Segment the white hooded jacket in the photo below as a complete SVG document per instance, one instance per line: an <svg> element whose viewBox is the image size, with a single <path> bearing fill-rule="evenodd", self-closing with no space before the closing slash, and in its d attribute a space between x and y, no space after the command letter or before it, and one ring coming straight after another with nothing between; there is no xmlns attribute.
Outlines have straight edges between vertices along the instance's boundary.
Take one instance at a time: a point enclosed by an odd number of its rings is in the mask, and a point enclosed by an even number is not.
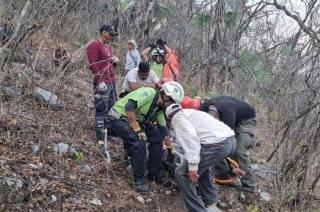
<svg viewBox="0 0 320 212"><path fill-rule="evenodd" d="M208 114L204 112L190 109L185 109L177 112L172 118L171 123L177 139L177 143L183 150L186 158L188 162L189 171L197 171L200 160L200 154L201 144L213 144L222 142L226 140L226 139L235 135L234 131L224 123L214 118Z"/></svg>

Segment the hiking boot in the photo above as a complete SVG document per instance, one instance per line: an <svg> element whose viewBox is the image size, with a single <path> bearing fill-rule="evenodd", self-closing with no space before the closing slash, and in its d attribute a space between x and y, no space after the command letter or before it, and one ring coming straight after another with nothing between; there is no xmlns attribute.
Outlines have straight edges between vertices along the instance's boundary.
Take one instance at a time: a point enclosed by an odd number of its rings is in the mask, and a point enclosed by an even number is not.
<svg viewBox="0 0 320 212"><path fill-rule="evenodd" d="M164 187L169 187L173 186L173 185L168 177L162 176L164 177L157 177L159 178L149 175L148 176L148 180L153 181L160 185Z"/></svg>
<svg viewBox="0 0 320 212"><path fill-rule="evenodd" d="M243 186L239 187L241 191L248 192L254 194L255 192L255 187L248 186L242 185Z"/></svg>
<svg viewBox="0 0 320 212"><path fill-rule="evenodd" d="M135 187L135 191L139 193L148 193L149 192L149 188L147 184L145 182L144 184L140 184L133 186Z"/></svg>
<svg viewBox="0 0 320 212"><path fill-rule="evenodd" d="M104 128L96 128L96 137L97 141L104 141L105 135L105 133Z"/></svg>
<svg viewBox="0 0 320 212"><path fill-rule="evenodd" d="M207 206L207 211L210 212L222 212L222 210L221 210L217 207L217 203L213 203L213 204Z"/></svg>

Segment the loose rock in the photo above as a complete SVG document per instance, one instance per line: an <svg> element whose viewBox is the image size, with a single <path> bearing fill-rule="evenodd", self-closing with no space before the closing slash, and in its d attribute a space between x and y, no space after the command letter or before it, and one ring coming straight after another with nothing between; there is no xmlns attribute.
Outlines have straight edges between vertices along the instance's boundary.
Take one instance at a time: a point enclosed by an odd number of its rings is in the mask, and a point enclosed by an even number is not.
<svg viewBox="0 0 320 212"><path fill-rule="evenodd" d="M7 98L12 98L21 96L22 94L20 89L13 86L9 86L11 87L3 87L2 90L3 95Z"/></svg>
<svg viewBox="0 0 320 212"><path fill-rule="evenodd" d="M51 195L51 198L53 202L56 202L57 201L57 197L55 195Z"/></svg>
<svg viewBox="0 0 320 212"><path fill-rule="evenodd" d="M258 175L265 178L269 178L275 175L276 173L266 166L261 164L252 164L252 166L251 166L253 171Z"/></svg>
<svg viewBox="0 0 320 212"><path fill-rule="evenodd" d="M145 199L141 196L140 195L135 198L139 201L137 202L139 202L143 204L145 203Z"/></svg>
<svg viewBox="0 0 320 212"><path fill-rule="evenodd" d="M272 199L270 194L266 192L260 192L260 196L261 200L268 202L272 200L270 199Z"/></svg>
<svg viewBox="0 0 320 212"><path fill-rule="evenodd" d="M28 165L33 169L39 169L40 167L34 164L30 163Z"/></svg>
<svg viewBox="0 0 320 212"><path fill-rule="evenodd" d="M77 176L72 174L70 174L69 177L71 180L76 180L77 178Z"/></svg>
<svg viewBox="0 0 320 212"><path fill-rule="evenodd" d="M95 200L94 198L91 202L91 204L99 206L102 206L102 204L101 200L95 198Z"/></svg>
<svg viewBox="0 0 320 212"><path fill-rule="evenodd" d="M49 91L41 88L40 87L36 87L34 93L35 96L38 101L45 106L49 106L48 105L54 109L54 110L58 110L61 109L62 105L61 99L60 101L57 96L53 94Z"/></svg>
<svg viewBox="0 0 320 212"><path fill-rule="evenodd" d="M92 169L90 165L86 164L86 166L85 164L82 170L82 172L89 174L92 172Z"/></svg>
<svg viewBox="0 0 320 212"><path fill-rule="evenodd" d="M240 193L239 197L241 201L244 201L246 198L246 196L242 193Z"/></svg>
<svg viewBox="0 0 320 212"><path fill-rule="evenodd" d="M23 184L21 180L19 178L15 177L4 177L3 179L5 183L9 186L15 186L16 189L22 188Z"/></svg>
<svg viewBox="0 0 320 212"><path fill-rule="evenodd" d="M24 189L24 184L21 178L17 177L18 176L2 177L0 175L0 203L7 202L20 203L25 201L28 195L28 191L25 187Z"/></svg>
<svg viewBox="0 0 320 212"><path fill-rule="evenodd" d="M165 193L166 195L170 195L171 193L171 191L170 190L166 190Z"/></svg>
<svg viewBox="0 0 320 212"><path fill-rule="evenodd" d="M32 153L33 155L37 155L40 149L40 146L38 145L33 145L32 148Z"/></svg>
<svg viewBox="0 0 320 212"><path fill-rule="evenodd" d="M63 154L67 153L69 148L69 145L64 143L61 143L57 144L54 148L54 150L56 153Z"/></svg>

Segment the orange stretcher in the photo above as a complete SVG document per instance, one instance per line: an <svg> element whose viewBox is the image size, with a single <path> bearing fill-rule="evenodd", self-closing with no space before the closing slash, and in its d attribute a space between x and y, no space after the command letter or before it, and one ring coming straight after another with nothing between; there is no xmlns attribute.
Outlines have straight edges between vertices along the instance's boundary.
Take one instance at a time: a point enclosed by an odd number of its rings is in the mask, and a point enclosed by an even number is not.
<svg viewBox="0 0 320 212"><path fill-rule="evenodd" d="M212 176L212 179L215 183L225 185L233 185L236 180L240 178L237 176L233 176L227 179L219 179L214 176ZM235 168L240 168L238 163L234 160L229 157L227 157L227 160L232 167Z"/></svg>

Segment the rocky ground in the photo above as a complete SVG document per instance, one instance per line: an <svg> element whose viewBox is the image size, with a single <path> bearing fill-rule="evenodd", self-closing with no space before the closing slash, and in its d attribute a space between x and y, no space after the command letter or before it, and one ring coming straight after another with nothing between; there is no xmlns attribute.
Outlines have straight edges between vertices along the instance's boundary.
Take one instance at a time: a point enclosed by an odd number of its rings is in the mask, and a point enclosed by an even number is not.
<svg viewBox="0 0 320 212"><path fill-rule="evenodd" d="M185 211L185 205L176 189L166 189L149 181L151 191L149 195L142 196L133 191L128 165L125 161L123 155L121 140L116 138L111 140L112 163L107 165L103 151L103 146L95 142L94 133L92 98L92 88L88 72L81 68L69 73L58 72L53 74L30 69L22 64L15 63L10 68L10 72L3 85L0 107L1 114L0 135L0 210L7 211L45 211L49 210L54 211L66 210L101 211ZM225 211L272 211L276 199L264 193L249 198L235 188L228 188L220 187L221 205ZM271 193L273 172L271 168L264 164L264 146L258 144L265 142L263 136L258 136L257 145L253 148L254 168L257 175L259 191ZM36 77L37 83L33 81Z"/></svg>

